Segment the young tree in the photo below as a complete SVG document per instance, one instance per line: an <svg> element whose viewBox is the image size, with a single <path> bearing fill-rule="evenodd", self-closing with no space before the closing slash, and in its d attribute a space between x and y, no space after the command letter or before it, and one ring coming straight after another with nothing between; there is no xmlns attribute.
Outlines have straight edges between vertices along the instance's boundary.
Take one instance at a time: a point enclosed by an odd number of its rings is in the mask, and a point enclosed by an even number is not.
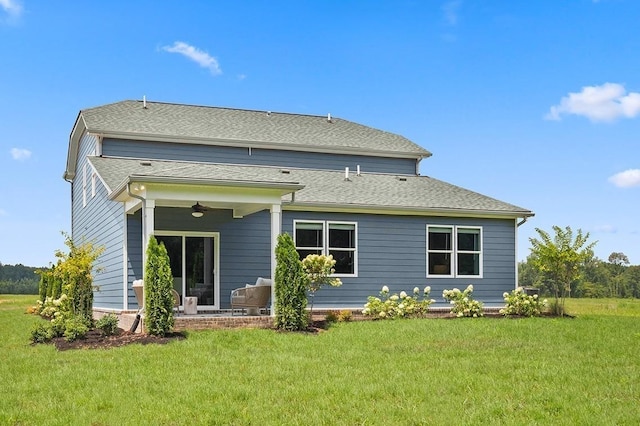
<svg viewBox="0 0 640 426"><path fill-rule="evenodd" d="M293 331L305 330L307 324L307 317L306 313L307 299L308 277L304 270L292 238L289 234L284 233L279 235L276 251L275 292L276 296L275 311L275 326L279 329Z"/></svg>
<svg viewBox="0 0 640 426"><path fill-rule="evenodd" d="M307 275L309 284L309 291L311 294L311 304L310 311L312 316L313 309L313 305L315 294L322 286L328 285L334 287L338 287L342 285L341 279L330 276L335 273L334 267L336 263L332 255L327 256L325 255L310 254L302 260L302 265L304 270Z"/></svg>
<svg viewBox="0 0 640 426"><path fill-rule="evenodd" d="M171 272L168 254L164 244L159 244L154 236L151 236L148 243L146 264L144 278L145 318L145 326L148 333L154 335L163 336L173 328L174 322L173 308L174 300L172 292L173 284L172 272Z"/></svg>
<svg viewBox="0 0 640 426"><path fill-rule="evenodd" d="M553 226L554 235L553 239L549 233L538 228L535 229L541 238L529 238L532 245L531 252L531 260L543 275L555 298L553 309L556 314L564 315L565 297L569 294L571 284L580 277L584 263L593 257L593 248L597 242L588 243L589 233L583 234L580 228L574 238L573 230L568 226L564 228Z"/></svg>

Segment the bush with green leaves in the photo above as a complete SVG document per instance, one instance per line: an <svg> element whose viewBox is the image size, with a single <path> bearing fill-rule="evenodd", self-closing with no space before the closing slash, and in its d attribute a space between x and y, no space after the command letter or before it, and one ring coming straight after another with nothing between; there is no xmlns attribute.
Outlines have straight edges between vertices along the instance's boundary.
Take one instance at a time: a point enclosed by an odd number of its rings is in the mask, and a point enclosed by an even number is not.
<svg viewBox="0 0 640 426"><path fill-rule="evenodd" d="M158 243L155 237L151 236L149 240L146 254L147 256L144 278L145 313L144 322L146 330L151 335L163 336L172 330L174 323L174 315L173 311L174 299L172 292L173 288L173 276L171 271L169 258L165 247L163 243Z"/></svg>
<svg viewBox="0 0 640 426"><path fill-rule="evenodd" d="M71 342L81 338L84 338L89 330L83 318L79 316L75 316L67 320L65 324L64 339L67 341Z"/></svg>
<svg viewBox="0 0 640 426"><path fill-rule="evenodd" d="M420 297L420 290L417 286L413 290L413 296L409 296L404 290L399 293L390 294L388 286L383 286L379 297L369 296L362 312L365 316L371 316L378 319L393 319L415 317L423 317L428 313L429 306L436 301L429 298L431 289L430 286L425 287L422 293L422 297Z"/></svg>
<svg viewBox="0 0 640 426"><path fill-rule="evenodd" d="M500 313L506 316L511 315L516 315L530 317L540 315L547 305L547 299L540 300L538 294L530 295L526 294L523 287L518 287L509 293L505 292L503 295L505 303L505 308L501 309Z"/></svg>
<svg viewBox="0 0 640 426"><path fill-rule="evenodd" d="M310 280L304 270L292 238L288 233L278 235L276 251L275 292L276 296L275 311L275 327L280 330L297 331L306 329L308 322L308 316L306 311L307 301L307 291Z"/></svg>
<svg viewBox="0 0 640 426"><path fill-rule="evenodd" d="M31 331L31 341L34 343L45 343L50 341L54 336L54 332L51 323L41 321L33 325L34 326Z"/></svg>
<svg viewBox="0 0 640 426"><path fill-rule="evenodd" d="M483 316L483 303L472 298L473 286L469 285L464 291L460 291L457 287L452 290L444 289L443 296L446 301L449 301L452 306L450 312L457 317L474 317L474 318Z"/></svg>
<svg viewBox="0 0 640 426"><path fill-rule="evenodd" d="M118 330L118 318L114 313L110 313L105 315L96 321L96 328L101 330L102 334L106 336L110 336L115 334Z"/></svg>
<svg viewBox="0 0 640 426"><path fill-rule="evenodd" d="M315 293L322 287L326 285L333 287L338 287L342 285L341 279L330 276L335 273L334 267L336 263L332 255L325 256L327 255L310 254L302 260L302 266L308 278L309 290L311 297L311 304L310 311L313 312L313 304Z"/></svg>

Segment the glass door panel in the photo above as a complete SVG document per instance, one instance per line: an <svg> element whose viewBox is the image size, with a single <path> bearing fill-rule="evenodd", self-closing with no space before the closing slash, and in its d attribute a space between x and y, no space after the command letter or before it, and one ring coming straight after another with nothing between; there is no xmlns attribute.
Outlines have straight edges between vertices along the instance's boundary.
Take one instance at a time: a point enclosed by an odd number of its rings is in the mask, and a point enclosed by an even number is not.
<svg viewBox="0 0 640 426"><path fill-rule="evenodd" d="M167 251L169 257L171 270L173 278L173 288L177 291L180 296L180 304L182 304L183 298L183 269L182 265L183 251L183 238L180 236L156 236L158 243L163 243Z"/></svg>
<svg viewBox="0 0 640 426"><path fill-rule="evenodd" d="M198 305L210 306L215 305L214 294L214 239L211 237L185 237L185 256L186 278L186 294L189 296L194 296L198 298Z"/></svg>

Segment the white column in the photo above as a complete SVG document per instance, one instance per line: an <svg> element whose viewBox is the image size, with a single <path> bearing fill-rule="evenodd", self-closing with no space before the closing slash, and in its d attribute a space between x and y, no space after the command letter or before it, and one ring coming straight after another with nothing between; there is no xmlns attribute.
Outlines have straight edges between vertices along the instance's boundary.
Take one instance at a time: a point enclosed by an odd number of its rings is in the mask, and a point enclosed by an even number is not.
<svg viewBox="0 0 640 426"><path fill-rule="evenodd" d="M147 200L143 203L142 216L142 247L143 251L142 255L143 263L143 276L144 274L144 270L146 266L146 255L148 244L150 238L154 233L155 226L154 224L154 220L155 200Z"/></svg>
<svg viewBox="0 0 640 426"><path fill-rule="evenodd" d="M277 239L281 232L281 205L279 204L272 205L270 210L271 214L271 277L273 285L272 284L271 299L271 315L275 317L275 282L276 260L275 250L277 245Z"/></svg>

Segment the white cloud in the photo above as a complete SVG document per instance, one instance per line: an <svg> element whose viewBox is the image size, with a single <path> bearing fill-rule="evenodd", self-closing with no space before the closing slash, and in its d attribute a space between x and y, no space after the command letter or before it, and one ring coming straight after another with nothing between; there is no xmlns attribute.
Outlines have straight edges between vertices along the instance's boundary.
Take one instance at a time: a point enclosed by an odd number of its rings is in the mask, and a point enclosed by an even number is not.
<svg viewBox="0 0 640 426"><path fill-rule="evenodd" d="M213 75L218 75L223 73L216 58L208 54L208 53L186 43L177 40L173 45L161 47L163 50L172 53L177 53L182 55L195 62L202 67L210 70Z"/></svg>
<svg viewBox="0 0 640 426"><path fill-rule="evenodd" d="M589 86L583 87L581 92L577 93L571 93L561 99L560 104L551 107L549 112L544 119L553 120L560 120L562 116L570 114L584 116L595 122L602 121L606 121L610 122L622 117L633 118L640 115L640 93L634 92L627 92L623 85L615 83L606 83L600 86Z"/></svg>
<svg viewBox="0 0 640 426"><path fill-rule="evenodd" d="M640 169L630 169L611 176L608 180L616 186L625 188L628 187L640 186Z"/></svg>
<svg viewBox="0 0 640 426"><path fill-rule="evenodd" d="M605 225L598 226L594 228L594 231L597 232L605 233L609 233L614 234L612 233L617 233L617 228L614 226L609 224L605 224Z"/></svg>
<svg viewBox="0 0 640 426"><path fill-rule="evenodd" d="M9 16L14 17L19 17L22 13L23 8L20 2L16 0L0 0L0 6Z"/></svg>
<svg viewBox="0 0 640 426"><path fill-rule="evenodd" d="M12 148L10 152L14 160L22 161L26 160L30 158L32 153L28 150L26 149L16 148Z"/></svg>
<svg viewBox="0 0 640 426"><path fill-rule="evenodd" d="M462 0L450 0L443 4L441 7L445 20L448 25L455 26L458 21L458 13L462 4Z"/></svg>
<svg viewBox="0 0 640 426"><path fill-rule="evenodd" d="M246 79L247 76L244 74L239 74L237 77L237 79L241 81Z"/></svg>
<svg viewBox="0 0 640 426"><path fill-rule="evenodd" d="M7 216L7 212L4 209L0 208L0 216Z"/></svg>

